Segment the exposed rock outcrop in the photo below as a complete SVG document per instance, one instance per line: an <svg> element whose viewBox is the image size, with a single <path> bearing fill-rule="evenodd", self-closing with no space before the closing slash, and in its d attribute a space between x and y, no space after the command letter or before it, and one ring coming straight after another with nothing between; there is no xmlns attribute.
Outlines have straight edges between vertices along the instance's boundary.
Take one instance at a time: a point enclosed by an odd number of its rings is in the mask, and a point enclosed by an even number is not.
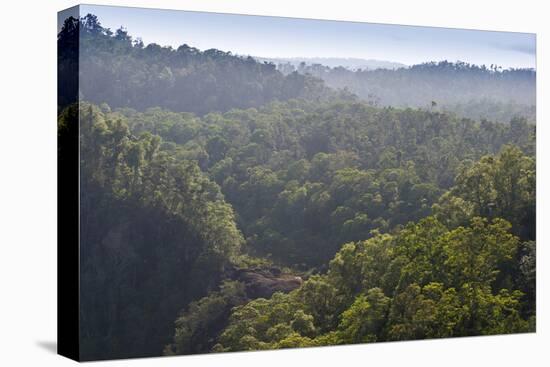
<svg viewBox="0 0 550 367"><path fill-rule="evenodd" d="M247 296L251 299L260 298L269 298L274 292L282 292L287 293L301 286L303 282L302 278L293 274L284 273L278 268L270 267L272 268L240 269L234 269L232 273L232 278L245 284Z"/></svg>

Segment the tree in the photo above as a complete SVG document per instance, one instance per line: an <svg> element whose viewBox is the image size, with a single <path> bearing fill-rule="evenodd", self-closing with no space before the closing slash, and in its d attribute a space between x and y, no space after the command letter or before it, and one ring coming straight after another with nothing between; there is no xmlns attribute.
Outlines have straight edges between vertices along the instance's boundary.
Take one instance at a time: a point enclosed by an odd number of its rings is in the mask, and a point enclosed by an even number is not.
<svg viewBox="0 0 550 367"><path fill-rule="evenodd" d="M390 301L379 288L371 288L366 295L359 295L348 309L342 313L342 320L339 326L341 338L343 343L352 343L373 342L377 340L385 324L388 309Z"/></svg>

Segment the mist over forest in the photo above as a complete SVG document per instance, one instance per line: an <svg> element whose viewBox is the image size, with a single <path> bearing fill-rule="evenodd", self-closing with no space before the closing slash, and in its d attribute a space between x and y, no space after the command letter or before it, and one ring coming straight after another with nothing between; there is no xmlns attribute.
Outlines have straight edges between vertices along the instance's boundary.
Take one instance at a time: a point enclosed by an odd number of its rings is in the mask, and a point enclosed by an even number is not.
<svg viewBox="0 0 550 367"><path fill-rule="evenodd" d="M146 44L123 28L113 31L102 26L99 17L89 14L79 19L67 18L58 36L60 75L79 75L61 80L58 102L58 140L76 133L80 140L80 251L81 358L85 360L269 349L529 332L535 331L536 193L535 70L472 65L460 62L431 62L405 67L366 70L313 63L275 63L235 55L229 50L199 50L184 39L178 48Z"/></svg>
<svg viewBox="0 0 550 367"><path fill-rule="evenodd" d="M336 57L304 57L282 58L270 58L258 56L253 56L256 60L262 63L266 62L275 64L283 72L294 71L299 67L303 68L307 65L319 65L331 68L342 67L353 71L357 70L394 69L405 67L408 66L402 63L383 60L371 59ZM303 67L299 65L303 63Z"/></svg>
<svg viewBox="0 0 550 367"><path fill-rule="evenodd" d="M310 75L323 80L330 87L337 89L345 88L373 104L383 106L430 108L435 107L447 112L454 112L461 116L474 119L489 119L495 121L507 121L514 117L526 117L530 122L535 122L536 87L535 89L536 71L532 69L504 69L496 64L478 66L459 61L455 62L442 61L438 62L429 61L422 64L396 68L382 67L374 69L354 70L340 66L331 67L317 63L302 62L297 65L287 62L278 64L278 70L286 74L297 71L301 74Z"/></svg>

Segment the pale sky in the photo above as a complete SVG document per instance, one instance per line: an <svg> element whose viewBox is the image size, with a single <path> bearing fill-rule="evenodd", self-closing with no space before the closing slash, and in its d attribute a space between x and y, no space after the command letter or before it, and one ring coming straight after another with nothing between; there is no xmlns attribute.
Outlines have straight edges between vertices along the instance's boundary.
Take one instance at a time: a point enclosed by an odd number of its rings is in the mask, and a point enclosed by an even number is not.
<svg viewBox="0 0 550 367"><path fill-rule="evenodd" d="M154 43L175 48L184 43L202 50L215 48L236 54L269 57L333 57L373 59L393 61L409 65L430 61L463 61L480 65L498 64L503 67L536 67L536 34L486 31L349 22L211 13L92 5L81 5L81 16L91 13L96 15L103 26L114 30L123 25L133 37L141 37L145 44Z"/></svg>

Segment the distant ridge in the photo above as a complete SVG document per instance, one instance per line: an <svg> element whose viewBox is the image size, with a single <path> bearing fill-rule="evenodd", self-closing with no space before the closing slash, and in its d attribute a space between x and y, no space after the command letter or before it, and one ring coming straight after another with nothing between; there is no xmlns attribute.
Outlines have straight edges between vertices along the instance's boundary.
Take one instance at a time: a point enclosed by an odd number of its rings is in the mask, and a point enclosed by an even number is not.
<svg viewBox="0 0 550 367"><path fill-rule="evenodd" d="M403 67L407 67L407 65L401 63L384 60L353 58L320 57L303 57L281 58L270 58L255 56L254 58L261 62L271 62L277 65L281 63L284 64L289 63L296 67L302 62L306 63L308 65L317 64L321 64L332 68L340 66L351 70L366 69L370 70L379 69L389 69L391 70Z"/></svg>

